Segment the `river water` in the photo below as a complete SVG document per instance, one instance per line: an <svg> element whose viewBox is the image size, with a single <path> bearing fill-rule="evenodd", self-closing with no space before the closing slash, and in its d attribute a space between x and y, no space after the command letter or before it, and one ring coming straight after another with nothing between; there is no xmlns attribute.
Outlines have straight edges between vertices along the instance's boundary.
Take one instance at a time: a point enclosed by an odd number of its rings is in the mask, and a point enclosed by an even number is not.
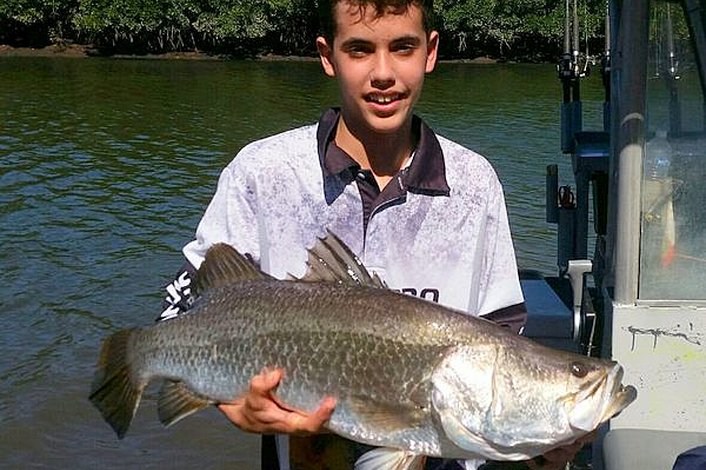
<svg viewBox="0 0 706 470"><path fill-rule="evenodd" d="M337 89L314 62L217 62L31 58L0 58L0 387L0 468L257 468L258 440L231 427L214 409L199 413L165 431L157 421L154 388L148 390L126 439L119 441L87 399L101 339L120 328L151 323L158 313L163 287L181 264L180 247L189 240L215 188L217 176L237 150L252 139L314 121L326 106L337 102ZM544 222L544 167L558 162L562 179L570 178L570 160L559 152L558 112L561 93L552 65L495 65L441 64L429 78L417 111L439 132L488 156L503 181L520 267L555 273L555 229ZM591 77L584 92L590 127L600 123L600 80Z"/></svg>

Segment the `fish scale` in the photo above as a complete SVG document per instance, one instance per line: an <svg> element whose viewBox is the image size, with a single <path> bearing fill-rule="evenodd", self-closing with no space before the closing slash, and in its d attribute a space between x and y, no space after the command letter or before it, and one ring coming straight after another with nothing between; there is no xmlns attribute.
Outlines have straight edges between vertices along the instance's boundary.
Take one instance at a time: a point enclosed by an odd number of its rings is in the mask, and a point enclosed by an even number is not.
<svg viewBox="0 0 706 470"><path fill-rule="evenodd" d="M249 380L265 368L278 367L286 371L276 393L283 402L296 409L314 411L324 396L336 397L336 409L326 427L334 433L359 442L387 448L372 457L367 468L374 468L380 454L405 469L419 454L451 458L528 459L585 435L635 400L635 389L621 385L622 369L616 363L549 349L491 323L440 305L385 289L381 281L367 272L341 241L331 234L310 250L310 272L303 280L279 281L264 274L228 245L217 245L209 251L197 275L199 297L188 314L149 327L115 333L104 342L90 399L121 438L125 435L138 406L142 391L152 379L165 380L158 401L159 417L167 426L211 404L230 401L247 391Z"/></svg>

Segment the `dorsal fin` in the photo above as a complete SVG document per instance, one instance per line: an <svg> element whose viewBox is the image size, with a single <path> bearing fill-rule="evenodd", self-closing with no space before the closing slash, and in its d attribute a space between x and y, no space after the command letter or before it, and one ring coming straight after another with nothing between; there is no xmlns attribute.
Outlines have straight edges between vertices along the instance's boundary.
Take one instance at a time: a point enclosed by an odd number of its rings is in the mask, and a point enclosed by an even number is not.
<svg viewBox="0 0 706 470"><path fill-rule="evenodd" d="M371 275L362 263L342 240L330 231L327 230L327 235L317 240L313 247L308 250L307 272L301 280L308 282L325 282L382 288L386 288L384 282L375 274Z"/></svg>
<svg viewBox="0 0 706 470"><path fill-rule="evenodd" d="M196 288L199 293L202 293L209 289L247 280L267 279L269 276L262 272L252 261L229 245L224 243L217 243L210 247L206 253L205 258L197 272L196 279Z"/></svg>

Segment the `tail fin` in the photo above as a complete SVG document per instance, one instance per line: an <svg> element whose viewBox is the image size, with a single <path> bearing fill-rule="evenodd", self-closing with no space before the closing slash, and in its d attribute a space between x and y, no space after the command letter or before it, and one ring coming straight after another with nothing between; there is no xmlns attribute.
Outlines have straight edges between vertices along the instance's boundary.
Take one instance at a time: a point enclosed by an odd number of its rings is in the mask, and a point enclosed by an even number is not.
<svg viewBox="0 0 706 470"><path fill-rule="evenodd" d="M134 383L127 357L128 342L136 329L119 331L106 339L102 346L96 373L89 398L101 413L104 419L111 425L118 437L122 439L126 433L135 414L146 383Z"/></svg>

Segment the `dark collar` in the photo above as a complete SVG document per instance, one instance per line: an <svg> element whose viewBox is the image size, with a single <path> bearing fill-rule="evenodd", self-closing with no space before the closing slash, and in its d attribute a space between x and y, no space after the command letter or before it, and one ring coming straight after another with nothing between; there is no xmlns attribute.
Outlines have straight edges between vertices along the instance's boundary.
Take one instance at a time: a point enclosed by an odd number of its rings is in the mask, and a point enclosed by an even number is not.
<svg viewBox="0 0 706 470"><path fill-rule="evenodd" d="M401 174L401 181L407 191L432 196L448 196L450 192L445 175L445 166L443 152L435 134L419 117L413 116L413 130L419 137L418 145L411 163ZM317 134L317 145L320 162L325 179L335 176L341 177L345 180L351 181L359 167L354 160L336 145L330 145L333 141L340 113L340 108L331 108L322 114L319 123Z"/></svg>

